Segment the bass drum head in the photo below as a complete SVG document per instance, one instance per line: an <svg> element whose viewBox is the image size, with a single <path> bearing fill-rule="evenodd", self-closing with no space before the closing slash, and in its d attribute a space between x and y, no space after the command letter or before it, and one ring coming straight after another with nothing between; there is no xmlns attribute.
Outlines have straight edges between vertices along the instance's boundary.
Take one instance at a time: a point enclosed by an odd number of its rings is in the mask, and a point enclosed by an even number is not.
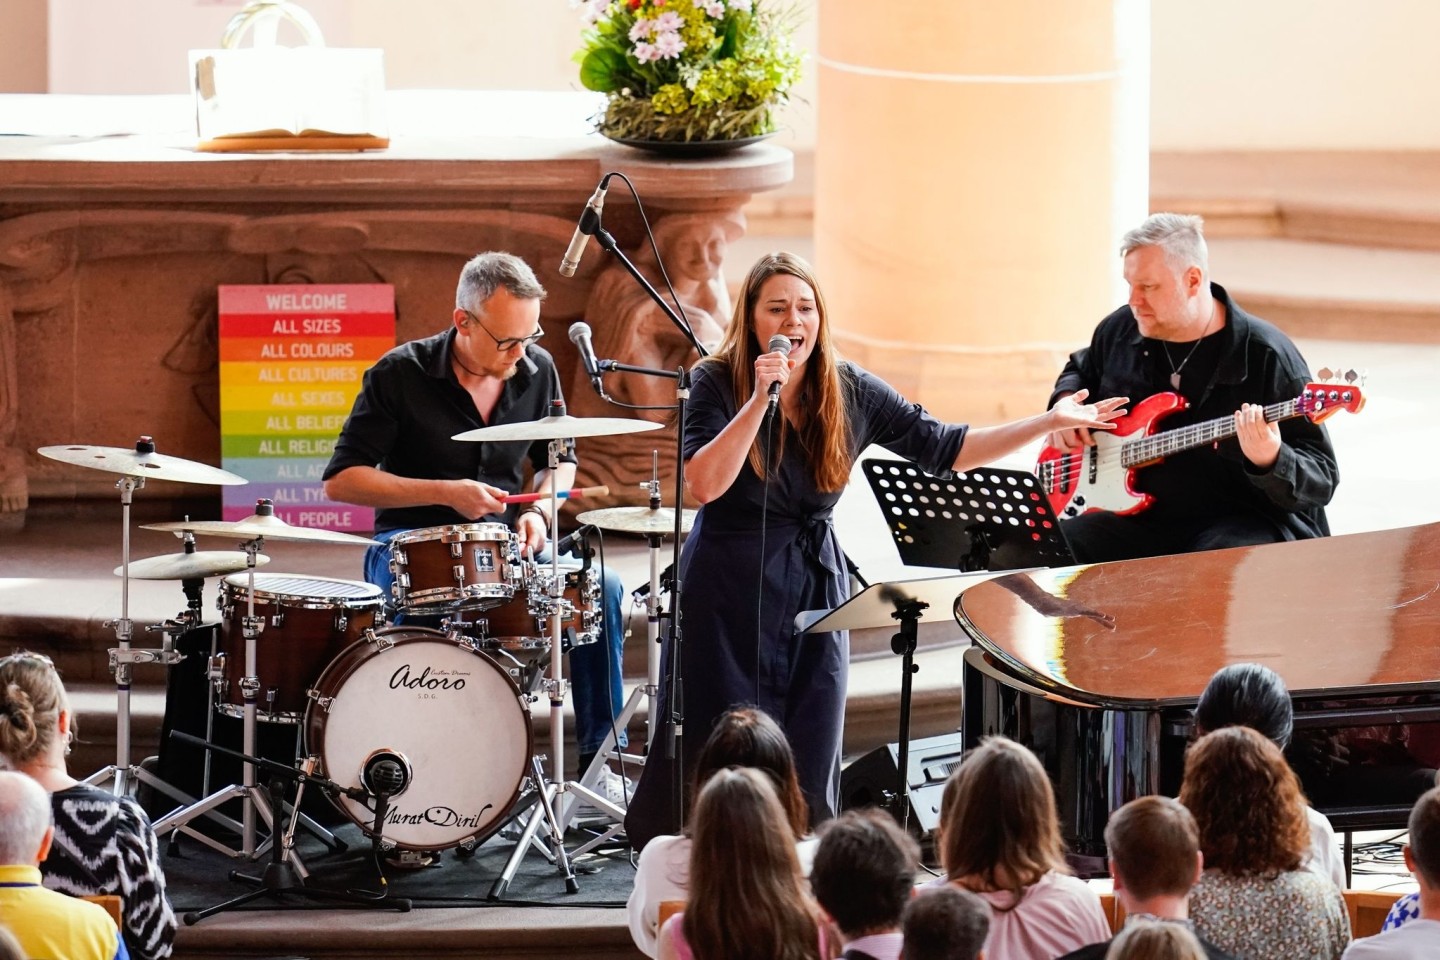
<svg viewBox="0 0 1440 960"><path fill-rule="evenodd" d="M408 785L390 799L382 836L402 848L419 851L444 850L472 839L482 840L496 829L519 796L529 771L532 744L529 714L513 681L496 663L464 641L424 627L388 627L346 648L317 680L305 720L306 753L319 756L324 774L344 787L362 787L361 775L368 760L383 752L400 758L409 775ZM335 800L343 813L369 834L374 814L359 802L343 796Z"/></svg>

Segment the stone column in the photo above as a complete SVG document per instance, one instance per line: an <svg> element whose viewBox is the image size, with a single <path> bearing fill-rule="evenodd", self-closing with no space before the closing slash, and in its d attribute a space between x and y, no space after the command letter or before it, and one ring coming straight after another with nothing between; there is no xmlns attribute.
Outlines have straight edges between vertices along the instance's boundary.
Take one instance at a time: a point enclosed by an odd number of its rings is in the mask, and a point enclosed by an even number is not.
<svg viewBox="0 0 1440 960"><path fill-rule="evenodd" d="M1146 0L967 0L883 7L860 0L821 0L819 7L819 117L816 154L816 259L843 352L945 418L985 422L1040 411L1067 352L1086 342L1096 322L1123 300L1117 240L1148 213L1149 6Z"/></svg>

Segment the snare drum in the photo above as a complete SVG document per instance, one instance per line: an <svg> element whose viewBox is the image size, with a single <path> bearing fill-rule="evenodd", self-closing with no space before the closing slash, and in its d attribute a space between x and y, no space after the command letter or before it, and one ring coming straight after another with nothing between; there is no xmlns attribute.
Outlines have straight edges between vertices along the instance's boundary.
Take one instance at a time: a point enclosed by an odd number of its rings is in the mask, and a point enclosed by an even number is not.
<svg viewBox="0 0 1440 960"><path fill-rule="evenodd" d="M371 584L357 581L267 573L254 573L254 609L260 631L255 640L258 718L270 722L297 723L307 707L306 691L336 654L360 638L364 631L383 624L383 591ZM217 604L222 614L220 652L217 657L217 710L229 716L243 716L242 678L246 675L244 619L247 614L248 573L237 573L224 578Z"/></svg>
<svg viewBox="0 0 1440 960"><path fill-rule="evenodd" d="M477 614L462 617L463 629L473 637L476 646L488 652L502 651L522 662L528 662L550 649L550 618L546 608L553 576L550 566L542 565L532 571L521 591L510 601ZM560 573L564 580L563 598L570 604L562 614L561 631L568 641L567 648L599 641L603 619L600 580L597 569L567 569L562 566Z"/></svg>
<svg viewBox="0 0 1440 960"><path fill-rule="evenodd" d="M496 830L519 797L529 772L532 743L528 703L504 669L461 637L426 628L400 626L372 631L337 657L315 683L304 725L306 752L320 758L324 775L346 787L364 787L367 767L390 758L404 771L399 789L391 796L383 827L383 837L408 850L427 851L474 845ZM341 811L368 834L373 825L373 812L348 796L334 799Z"/></svg>
<svg viewBox="0 0 1440 960"><path fill-rule="evenodd" d="M393 593L397 606L408 612L437 612L457 606L486 607L504 603L512 598L523 576L518 536L502 523L471 523L419 529L399 534L390 541L390 568L394 578Z"/></svg>

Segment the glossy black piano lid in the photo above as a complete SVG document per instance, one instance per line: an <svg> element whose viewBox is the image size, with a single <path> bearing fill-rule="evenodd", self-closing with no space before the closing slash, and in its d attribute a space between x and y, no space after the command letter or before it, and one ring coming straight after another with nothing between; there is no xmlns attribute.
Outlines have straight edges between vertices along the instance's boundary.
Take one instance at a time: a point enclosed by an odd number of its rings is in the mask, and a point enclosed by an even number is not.
<svg viewBox="0 0 1440 960"><path fill-rule="evenodd" d="M1095 706L1127 708L1194 702L1215 670L1234 662L1259 662L1276 670L1296 695L1440 691L1440 523L1425 526L1195 554L1011 574L967 589L956 602L957 618L983 649L1017 676L1054 694Z"/></svg>

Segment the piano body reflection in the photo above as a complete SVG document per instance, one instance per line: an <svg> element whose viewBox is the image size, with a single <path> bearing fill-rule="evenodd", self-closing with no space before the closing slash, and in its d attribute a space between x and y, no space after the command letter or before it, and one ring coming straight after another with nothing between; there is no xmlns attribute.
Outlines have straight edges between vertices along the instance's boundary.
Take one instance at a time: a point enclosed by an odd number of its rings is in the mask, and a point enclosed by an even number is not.
<svg viewBox="0 0 1440 960"><path fill-rule="evenodd" d="M1193 738L1192 710L1210 677L1227 663L1256 662L1273 668L1289 686L1295 706L1295 734L1287 754L1312 805L1328 816L1337 830L1403 828L1414 799L1432 784L1440 758L1440 523L1417 527L1187 555L1015 573L972 586L955 601L956 617L975 643L965 657L963 733L967 749L989 734L1003 734L1034 749L1054 781L1065 838L1083 870L1103 870L1103 829L1111 811L1130 799L1152 793L1178 794L1187 743Z"/></svg>

